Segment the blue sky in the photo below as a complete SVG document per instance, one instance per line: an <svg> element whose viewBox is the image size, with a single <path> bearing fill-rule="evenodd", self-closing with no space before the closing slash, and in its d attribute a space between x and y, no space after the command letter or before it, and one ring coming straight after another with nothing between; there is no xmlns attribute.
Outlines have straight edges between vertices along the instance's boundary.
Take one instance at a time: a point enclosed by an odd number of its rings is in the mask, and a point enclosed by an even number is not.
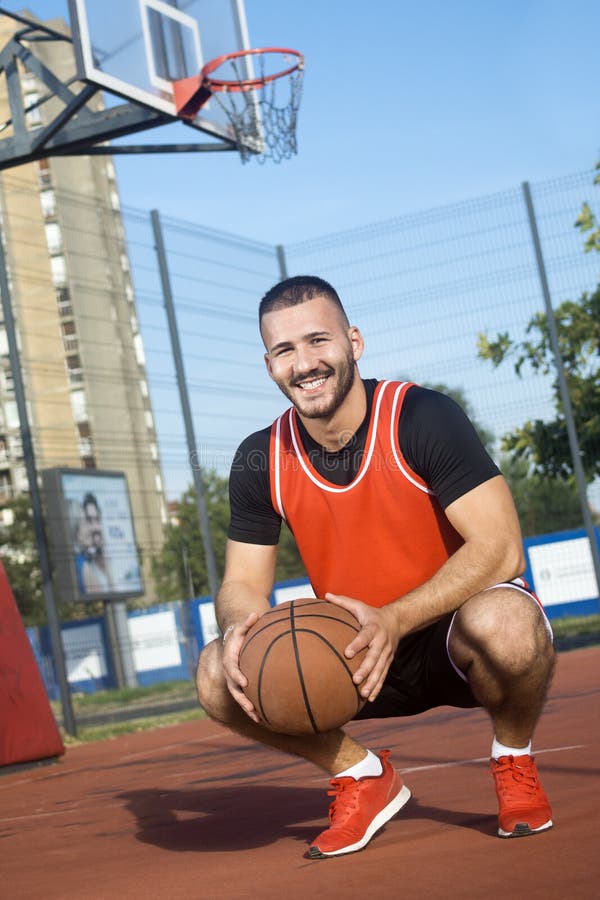
<svg viewBox="0 0 600 900"><path fill-rule="evenodd" d="M115 158L122 204L144 210L159 209L162 215L232 232L271 245L285 245L517 187L524 181L536 182L592 169L600 155L600 93L598 89L597 36L600 32L600 4L595 0L394 0L375 0L370 5L358 0L245 0L252 46L292 46L306 54L306 76L298 129L299 155L280 164L241 163L236 153L147 155ZM167 487L174 497L191 481L179 414L158 305L146 307L138 291L143 326L150 315L158 321L143 333L151 371L167 371L164 388L151 387L161 444ZM205 394L194 393L197 436L234 445L250 428L245 420L247 399L234 435L225 432L224 418L215 416ZM198 132L176 125L132 137L134 143L205 140ZM256 377L265 376L260 390L271 396L252 322L257 350L225 376L225 382L248 374L256 360ZM28 0L27 7L42 18L68 15L68 0ZM216 380L215 363L201 363L198 349L186 347L194 378ZM118 10L120 0L88 0L110 10ZM21 11L25 2L0 2L4 10ZM261 427L274 416L266 415L253 427ZM278 393L272 390L272 403L282 405Z"/></svg>
<svg viewBox="0 0 600 900"><path fill-rule="evenodd" d="M271 244L291 242L517 186L525 179L533 182L591 168L600 156L600 95L597 84L597 36L600 32L600 5L594 0L420 0L377 0L369 5L355 0L307 0L291 4L275 0L245 0L252 45L285 45L304 51L306 59L305 88L299 123L299 156L278 165L241 164L236 154L187 154L117 158L122 203L236 232ZM29 0L28 7L42 17L68 14L67 0ZM196 133L178 126L147 133L149 142L195 139ZM3 2L4 9L19 11L25 2ZM120 5L114 0L101 0L107 9Z"/></svg>

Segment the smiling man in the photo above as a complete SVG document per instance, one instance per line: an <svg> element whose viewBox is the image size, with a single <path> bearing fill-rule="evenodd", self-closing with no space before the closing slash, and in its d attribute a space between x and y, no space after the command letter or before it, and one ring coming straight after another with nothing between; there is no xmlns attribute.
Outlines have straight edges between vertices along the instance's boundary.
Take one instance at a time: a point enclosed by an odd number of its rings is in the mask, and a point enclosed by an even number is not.
<svg viewBox="0 0 600 900"><path fill-rule="evenodd" d="M200 657L197 680L200 702L211 717L250 739L310 761L331 775L334 794L329 825L311 844L307 855L316 859L359 851L407 801L411 794L388 760L388 752L373 753L340 729L304 738L275 734L263 728L243 689L246 683L237 661L247 629L269 608L281 524L284 519L293 532L316 595L351 610L362 628L346 649L348 657L367 647L365 659L353 678L367 701L357 718L411 716L437 706L484 707L494 727L490 761L499 803L499 837L525 836L552 828L552 814L531 753L531 739L543 707L554 664L551 628L537 599L520 576L524 566L520 528L509 489L463 411L448 397L413 384L361 378L357 366L365 344L359 328L351 325L333 286L315 276L297 276L274 286L261 301L259 315L268 374L293 405L269 427L248 437L237 451L230 477L231 516L224 578L216 600L217 617L224 636L206 647Z"/></svg>

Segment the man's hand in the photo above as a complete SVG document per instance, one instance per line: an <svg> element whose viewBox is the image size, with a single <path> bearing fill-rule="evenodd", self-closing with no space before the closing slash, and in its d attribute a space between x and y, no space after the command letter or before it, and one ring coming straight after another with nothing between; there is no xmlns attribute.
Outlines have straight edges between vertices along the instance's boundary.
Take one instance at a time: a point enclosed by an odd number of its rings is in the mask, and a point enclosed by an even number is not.
<svg viewBox="0 0 600 900"><path fill-rule="evenodd" d="M248 682L239 667L239 655L246 635L253 624L258 620L259 616L255 611L248 615L245 621L228 627L225 632L223 640L223 651L222 662L228 689L232 696L250 718L258 724L260 721L252 704L243 691Z"/></svg>
<svg viewBox="0 0 600 900"><path fill-rule="evenodd" d="M370 701L374 701L380 691L393 658L401 636L398 632L397 622L389 607L373 608L355 599L340 595L325 593L325 599L346 609L353 614L361 626L360 632L345 649L345 655L350 659L363 649L368 648L365 658L353 677L354 684L360 685L360 695Z"/></svg>

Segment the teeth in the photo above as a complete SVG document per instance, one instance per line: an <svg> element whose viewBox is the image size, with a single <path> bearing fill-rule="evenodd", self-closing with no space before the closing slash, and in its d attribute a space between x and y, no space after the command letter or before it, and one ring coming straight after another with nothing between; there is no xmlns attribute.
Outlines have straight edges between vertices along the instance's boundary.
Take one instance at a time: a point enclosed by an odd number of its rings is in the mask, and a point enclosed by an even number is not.
<svg viewBox="0 0 600 900"><path fill-rule="evenodd" d="M299 383L299 387L303 389L314 389L320 386L325 383L326 379L327 378L323 377L314 380L305 382Z"/></svg>

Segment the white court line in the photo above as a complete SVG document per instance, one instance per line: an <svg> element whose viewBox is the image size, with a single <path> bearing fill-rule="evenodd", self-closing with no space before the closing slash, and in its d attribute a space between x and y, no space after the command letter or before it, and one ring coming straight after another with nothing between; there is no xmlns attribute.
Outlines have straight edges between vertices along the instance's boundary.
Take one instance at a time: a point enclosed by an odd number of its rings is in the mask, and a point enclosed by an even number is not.
<svg viewBox="0 0 600 900"><path fill-rule="evenodd" d="M398 769L399 772L404 773L454 767L478 763L484 763L489 762L490 756L487 757L477 758L443 763ZM563 747L549 748L535 751L533 755L536 757L541 754L559 752L567 750L583 749L586 745L572 745Z"/></svg>
<svg viewBox="0 0 600 900"><path fill-rule="evenodd" d="M490 760L490 756L478 758L466 759L449 762L402 768L398 768L397 771L402 774L430 770L441 769L483 763L488 763ZM551 753L569 750L583 749L586 745L572 745L562 747L548 748L534 751L533 755L536 757L545 753ZM311 781L317 782L322 782L324 775L320 775L322 777L311 779Z"/></svg>
<svg viewBox="0 0 600 900"><path fill-rule="evenodd" d="M435 769L439 769L462 766L477 763L489 763L489 757L481 757L450 762L398 769L402 774ZM23 816L11 817L0 817L0 824L6 824L15 822L39 819L63 813L70 813L77 810L79 806L48 812L39 812ZM547 748L534 751L536 757L542 754L582 749L587 745L570 745L561 747ZM104 803L101 808L122 808L122 804L110 803ZM323 774L318 778L310 779L314 782L323 782ZM212 738L206 737L193 742L203 742ZM173 744L172 747L181 746L181 744ZM177 777L181 777L182 773L177 773Z"/></svg>
<svg viewBox="0 0 600 900"><path fill-rule="evenodd" d="M129 760L145 756L150 759L155 759L158 752L162 753L165 750L170 750L174 748L188 747L191 744L203 743L213 740L220 740L225 737L232 739L240 736L233 732L223 730L225 732L207 736L200 738L195 738L191 740L182 741L168 745L160 746L152 750L145 750L123 756L118 758L118 763Z"/></svg>

